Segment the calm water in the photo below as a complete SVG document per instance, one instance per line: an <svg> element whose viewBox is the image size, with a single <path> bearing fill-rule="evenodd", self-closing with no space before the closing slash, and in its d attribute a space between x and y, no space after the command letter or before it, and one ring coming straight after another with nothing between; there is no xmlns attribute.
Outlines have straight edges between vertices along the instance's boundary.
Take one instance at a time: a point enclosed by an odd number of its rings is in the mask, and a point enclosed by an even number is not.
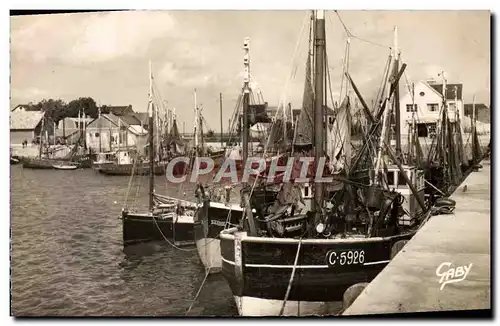
<svg viewBox="0 0 500 326"><path fill-rule="evenodd" d="M118 218L127 192L129 178L98 175L92 169L70 171L34 170L24 169L20 166L11 166L11 314L18 316L158 316L184 315L201 285L204 277L204 269L198 261L196 250L180 251L163 242L132 246L123 251L121 222ZM238 315L229 288L221 274L209 276L189 315ZM130 193L129 204L145 207L147 203L147 177L143 177L134 183ZM163 178L158 178L156 189L160 193L176 196L180 193L177 187L167 187ZM188 195L193 192L188 189L184 189Z"/></svg>

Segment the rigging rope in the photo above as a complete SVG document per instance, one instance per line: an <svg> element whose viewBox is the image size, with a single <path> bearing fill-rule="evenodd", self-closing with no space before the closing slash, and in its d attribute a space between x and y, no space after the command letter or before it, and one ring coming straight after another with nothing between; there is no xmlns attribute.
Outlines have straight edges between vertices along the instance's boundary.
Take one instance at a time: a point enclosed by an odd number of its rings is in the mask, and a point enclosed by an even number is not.
<svg viewBox="0 0 500 326"><path fill-rule="evenodd" d="M292 67L290 75L285 82L285 86L280 97L278 104L278 109L275 114L274 119L278 118L280 111L281 107L283 111L283 117L287 116L286 115L286 97L289 86L290 80L294 80L297 70L296 65L298 69L298 60L297 56L298 52L302 39L302 35L304 32L307 21L310 14L307 12L304 18L299 35L297 39L293 54L292 59L291 65ZM292 119L294 117L289 117Z"/></svg>
<svg viewBox="0 0 500 326"><path fill-rule="evenodd" d="M297 265L301 247L302 242L302 238L300 238L299 241L295 259L291 275L287 289L284 300L283 301L282 306L280 310L279 316L282 316L290 293L294 278Z"/></svg>
<svg viewBox="0 0 500 326"><path fill-rule="evenodd" d="M340 16L339 12L336 10L333 11L337 14L337 16L345 31L348 37L354 38L364 42L368 43L381 47L387 48L391 48L391 47L378 43L362 38L355 35L351 33Z"/></svg>

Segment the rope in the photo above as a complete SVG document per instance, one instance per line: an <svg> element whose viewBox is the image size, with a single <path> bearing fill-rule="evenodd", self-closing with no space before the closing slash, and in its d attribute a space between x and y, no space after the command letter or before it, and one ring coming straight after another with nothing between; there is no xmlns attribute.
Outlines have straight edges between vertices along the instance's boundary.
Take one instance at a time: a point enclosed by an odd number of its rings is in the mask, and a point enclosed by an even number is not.
<svg viewBox="0 0 500 326"><path fill-rule="evenodd" d="M351 37L374 45L386 48L391 48L391 47L378 43L356 36L350 32L340 16L340 15L337 10L334 10L338 17L340 22L342 25L348 37Z"/></svg>
<svg viewBox="0 0 500 326"><path fill-rule="evenodd" d="M131 176L129 179L126 195L122 206L122 209L125 209L127 201L128 201L128 196L129 196L132 185L132 182L134 178L134 176L136 165L137 160L135 159L133 164Z"/></svg>
<svg viewBox="0 0 500 326"><path fill-rule="evenodd" d="M211 265L206 269L206 273L201 285L199 289L187 311L188 312L185 313L186 317L191 310L201 292L202 289L207 279L210 272L212 266ZM228 225L231 214L232 208L232 206L231 206L226 219L226 225ZM216 238L205 244L205 246L207 245L218 237L219 237L219 234Z"/></svg>
<svg viewBox="0 0 500 326"><path fill-rule="evenodd" d="M208 277L210 270L211 265L207 270L204 278L200 287L191 304L185 314L187 316L190 311L191 310L199 295L200 294L203 287Z"/></svg>
<svg viewBox="0 0 500 326"><path fill-rule="evenodd" d="M153 214L152 217L152 218L155 223L155 224L159 231L162 236L167 243L173 247L179 250L183 251L190 252L197 249L196 247L191 249L187 249L181 248L177 246L167 239L167 238L162 231L157 222Z"/></svg>
<svg viewBox="0 0 500 326"><path fill-rule="evenodd" d="M280 310L279 316L282 316L284 311L285 306L288 299L295 274L297 264L301 246L302 240L302 238L299 239L298 247L295 259L294 264L289 282L288 286L282 306Z"/></svg>

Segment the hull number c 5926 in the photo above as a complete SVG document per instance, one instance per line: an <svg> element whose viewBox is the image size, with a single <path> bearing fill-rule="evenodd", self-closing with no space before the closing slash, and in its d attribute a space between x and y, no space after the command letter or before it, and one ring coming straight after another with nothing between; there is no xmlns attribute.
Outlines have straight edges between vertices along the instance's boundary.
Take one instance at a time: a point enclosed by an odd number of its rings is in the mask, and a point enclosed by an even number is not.
<svg viewBox="0 0 500 326"><path fill-rule="evenodd" d="M360 265L364 264L365 260L365 254L364 250L346 250L344 251L329 251L326 256L327 263L329 267L351 265Z"/></svg>

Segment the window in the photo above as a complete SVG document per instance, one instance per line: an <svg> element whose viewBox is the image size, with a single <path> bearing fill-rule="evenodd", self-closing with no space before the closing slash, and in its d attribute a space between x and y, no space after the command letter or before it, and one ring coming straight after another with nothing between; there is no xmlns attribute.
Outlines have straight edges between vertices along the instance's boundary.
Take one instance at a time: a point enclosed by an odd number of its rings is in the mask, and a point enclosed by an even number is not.
<svg viewBox="0 0 500 326"><path fill-rule="evenodd" d="M434 112L438 111L438 107L439 107L437 103L430 103L432 104L427 104L428 111L430 112Z"/></svg>
<svg viewBox="0 0 500 326"><path fill-rule="evenodd" d="M387 182L388 186L394 186L395 180L395 171L389 171L387 174Z"/></svg>
<svg viewBox="0 0 500 326"><path fill-rule="evenodd" d="M424 95L425 97L425 92L422 91L418 94L423 97Z"/></svg>
<svg viewBox="0 0 500 326"><path fill-rule="evenodd" d="M401 172L402 171L398 171L398 185L406 185L406 182Z"/></svg>
<svg viewBox="0 0 500 326"><path fill-rule="evenodd" d="M99 137L101 135L99 133L95 133L95 137Z"/></svg>
<svg viewBox="0 0 500 326"><path fill-rule="evenodd" d="M456 103L454 102L449 102L448 105L448 109L451 110L455 111L456 109Z"/></svg>
<svg viewBox="0 0 500 326"><path fill-rule="evenodd" d="M418 108L418 105L416 104L413 105L413 111L412 108L412 104L407 104L406 107L406 112L417 112Z"/></svg>

